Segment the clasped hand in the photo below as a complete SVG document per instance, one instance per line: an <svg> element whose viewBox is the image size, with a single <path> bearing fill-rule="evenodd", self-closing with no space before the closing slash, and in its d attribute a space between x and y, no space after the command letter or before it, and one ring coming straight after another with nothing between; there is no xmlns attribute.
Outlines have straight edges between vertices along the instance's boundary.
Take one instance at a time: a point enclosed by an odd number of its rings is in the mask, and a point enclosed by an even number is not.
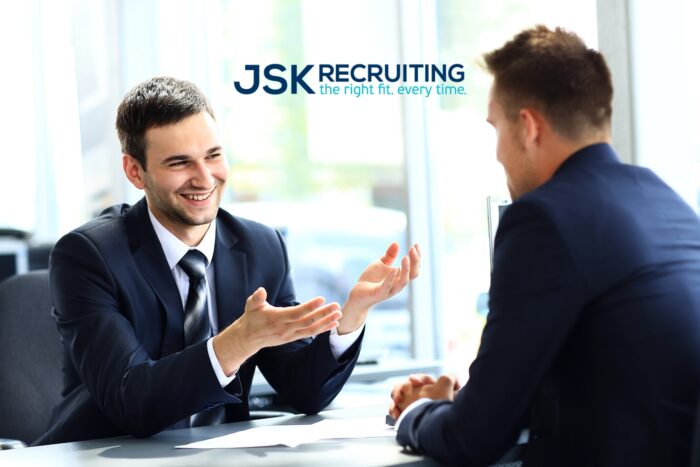
<svg viewBox="0 0 700 467"><path fill-rule="evenodd" d="M392 418L397 419L408 406L417 400L423 398L428 398L434 400L454 400L455 394L460 388L460 384L454 377L446 375L442 375L436 381L432 376L424 374L412 375L403 383L395 385L391 393L392 401L389 408L389 413Z"/></svg>

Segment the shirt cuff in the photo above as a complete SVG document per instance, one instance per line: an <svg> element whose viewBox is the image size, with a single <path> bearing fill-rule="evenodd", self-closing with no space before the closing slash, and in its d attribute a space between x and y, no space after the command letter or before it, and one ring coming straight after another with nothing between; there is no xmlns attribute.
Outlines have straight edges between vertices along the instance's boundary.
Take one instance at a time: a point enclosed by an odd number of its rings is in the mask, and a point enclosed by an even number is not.
<svg viewBox="0 0 700 467"><path fill-rule="evenodd" d="M213 337L207 340L207 349L210 361L213 369L220 384L222 388L226 387L229 384L234 380L236 376L236 372L233 373L232 376L226 376L215 354L213 347Z"/></svg>
<svg viewBox="0 0 700 467"><path fill-rule="evenodd" d="M343 335L338 335L337 328L333 328L330 332L329 341L332 353L337 361L343 353L354 344L362 332L365 326L364 323L361 327L354 331Z"/></svg>
<svg viewBox="0 0 700 467"><path fill-rule="evenodd" d="M395 424L394 428L397 432L401 423L409 412L422 405L426 403L433 402L433 400L429 398L420 398L415 401L405 408L400 415Z"/></svg>

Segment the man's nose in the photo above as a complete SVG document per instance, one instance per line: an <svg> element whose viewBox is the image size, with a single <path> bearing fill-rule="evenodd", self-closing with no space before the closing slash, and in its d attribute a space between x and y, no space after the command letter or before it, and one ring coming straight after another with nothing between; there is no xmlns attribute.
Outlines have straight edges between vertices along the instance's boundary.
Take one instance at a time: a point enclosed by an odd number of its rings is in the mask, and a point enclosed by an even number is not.
<svg viewBox="0 0 700 467"><path fill-rule="evenodd" d="M191 180L192 185L196 187L207 188L211 188L214 186L215 182L210 169L205 161L199 161L194 164Z"/></svg>

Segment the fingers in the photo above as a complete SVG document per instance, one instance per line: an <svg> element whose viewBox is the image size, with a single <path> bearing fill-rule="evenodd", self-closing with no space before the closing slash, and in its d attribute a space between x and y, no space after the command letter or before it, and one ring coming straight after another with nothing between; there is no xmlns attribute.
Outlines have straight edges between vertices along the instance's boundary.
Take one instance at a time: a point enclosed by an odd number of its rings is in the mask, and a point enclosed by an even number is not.
<svg viewBox="0 0 700 467"><path fill-rule="evenodd" d="M435 383L435 379L431 375L423 374L413 374L409 376L409 381L411 381L414 386L419 386L427 384L431 384Z"/></svg>
<svg viewBox="0 0 700 467"><path fill-rule="evenodd" d="M439 399L443 399L452 400L454 397L454 388L456 383L456 379L454 377L446 375L441 375L438 379L435 384L435 388L432 392L433 398Z"/></svg>
<svg viewBox="0 0 700 467"><path fill-rule="evenodd" d="M375 292L380 300L385 298L391 295L392 290L394 286L395 281L399 274L399 270L395 269L391 269L387 274L384 279L379 285Z"/></svg>
<svg viewBox="0 0 700 467"><path fill-rule="evenodd" d="M434 384L427 384L422 386L418 389L419 397L424 397L436 400L454 400L454 392L453 388L456 380L451 376L441 375Z"/></svg>
<svg viewBox="0 0 700 467"><path fill-rule="evenodd" d="M334 328L338 326L338 322L342 316L339 304L334 302L318 308L304 316L294 323L295 327L299 326L295 331L298 338L313 336Z"/></svg>
<svg viewBox="0 0 700 467"><path fill-rule="evenodd" d="M456 381L453 377L446 375L441 375L438 379L435 384L442 389L447 390L453 390Z"/></svg>
<svg viewBox="0 0 700 467"><path fill-rule="evenodd" d="M410 380L407 380L402 384L400 388L400 392L402 395L407 394L412 390L414 386Z"/></svg>
<svg viewBox="0 0 700 467"><path fill-rule="evenodd" d="M389 293L393 295L397 293L403 289L409 281L410 267L409 259L406 255L402 260L400 268Z"/></svg>
<svg viewBox="0 0 700 467"><path fill-rule="evenodd" d="M435 383L435 379L431 376L426 374L412 374L405 382L396 384L391 391L392 402L389 409L390 414L395 420L399 416L403 409L416 399L418 388Z"/></svg>
<svg viewBox="0 0 700 467"><path fill-rule="evenodd" d="M325 299L322 297L317 297L299 305L294 306L281 309L284 314L285 318L288 322L293 322L301 319L313 311L319 308L325 303Z"/></svg>
<svg viewBox="0 0 700 467"><path fill-rule="evenodd" d="M409 251L408 255L410 259L410 280L414 280L419 275L420 269L420 261L421 255L419 245L416 243Z"/></svg>
<svg viewBox="0 0 700 467"><path fill-rule="evenodd" d="M397 404L401 402L403 396L402 393L402 389L403 383L397 383L393 388L391 392L391 397L394 404Z"/></svg>
<svg viewBox="0 0 700 467"><path fill-rule="evenodd" d="M267 295L266 291L263 287L259 287L254 293L249 296L246 302L246 309L253 309L261 307L265 302Z"/></svg>
<svg viewBox="0 0 700 467"><path fill-rule="evenodd" d="M393 296L402 290L408 283L410 281L418 277L420 268L420 250L418 244L416 244L409 249L408 255L402 258L401 264L399 271L389 292L388 296Z"/></svg>
<svg viewBox="0 0 700 467"><path fill-rule="evenodd" d="M388 412L390 416L396 420L398 419L401 413L401 411L398 406L394 403L392 402L390 405L389 410Z"/></svg>
<svg viewBox="0 0 700 467"><path fill-rule="evenodd" d="M399 246L395 241L387 249L385 254L381 257L381 261L386 265L390 266L397 257L399 250Z"/></svg>
<svg viewBox="0 0 700 467"><path fill-rule="evenodd" d="M337 327L342 316L338 303L332 303L324 305L325 298L318 297L300 305L289 307L278 307L272 306L265 301L266 293L264 289L259 288L248 299L246 305L246 311L255 310L251 313L245 313L240 319L244 324L247 338L254 343L255 349L279 345L306 337L313 336Z"/></svg>

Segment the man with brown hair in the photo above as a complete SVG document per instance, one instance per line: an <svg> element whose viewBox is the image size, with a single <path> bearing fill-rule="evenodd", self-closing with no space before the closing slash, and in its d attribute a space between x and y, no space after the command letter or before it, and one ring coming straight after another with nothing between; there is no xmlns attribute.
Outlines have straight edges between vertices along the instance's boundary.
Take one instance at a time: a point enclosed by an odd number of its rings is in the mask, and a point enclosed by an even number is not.
<svg viewBox="0 0 700 467"><path fill-rule="evenodd" d="M497 132L497 159L504 166L513 203L503 215L496 235L488 317L477 356L471 366L469 382L460 390L451 377L414 376L393 390L390 412L397 419L397 441L406 447L451 464L474 466L493 462L514 444L523 427L531 429L524 459L534 465L579 466L684 466L689 464L691 438L700 387L700 223L696 214L675 192L649 170L620 163L610 143L611 75L600 53L588 48L574 33L540 26L521 32L501 48L483 56L493 79L487 118Z"/></svg>
<svg viewBox="0 0 700 467"><path fill-rule="evenodd" d="M204 94L190 82L159 76L134 87L120 104L116 124L123 152L122 163L126 178L146 195L134 205L117 205L61 238L52 251L49 269L54 308L53 313L65 348L64 389L45 434L34 444L47 444L120 435L149 436L165 429L207 425L249 419L248 399L255 369L259 369L286 404L308 415L322 410L336 396L351 373L359 353L366 316L372 306L396 294L417 276L420 260L418 247L413 245L398 267L392 267L400 249L394 242L383 256L366 267L342 308L318 296L300 305L296 300L285 243L279 231L230 214L218 207L229 174L213 112Z"/></svg>

